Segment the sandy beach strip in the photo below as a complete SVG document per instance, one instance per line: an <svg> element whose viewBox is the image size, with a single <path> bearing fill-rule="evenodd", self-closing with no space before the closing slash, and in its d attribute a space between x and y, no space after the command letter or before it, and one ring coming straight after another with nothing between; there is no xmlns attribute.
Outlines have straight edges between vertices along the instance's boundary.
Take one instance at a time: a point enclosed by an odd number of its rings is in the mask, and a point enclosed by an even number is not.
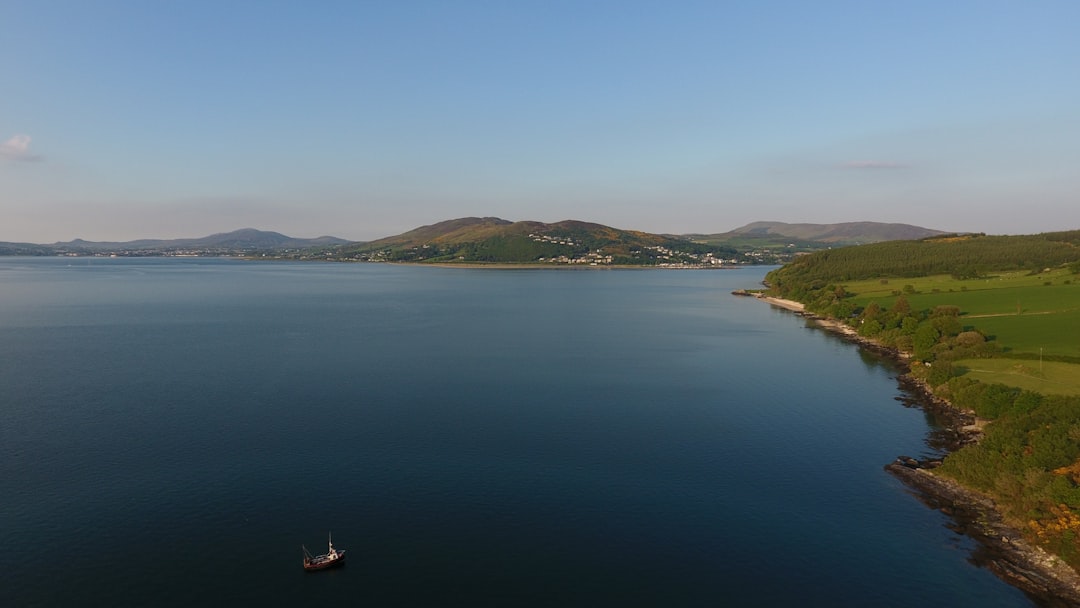
<svg viewBox="0 0 1080 608"><path fill-rule="evenodd" d="M758 299L788 310L796 312L804 312L805 308L804 304L796 301L766 296L758 296Z"/></svg>
<svg viewBox="0 0 1080 608"><path fill-rule="evenodd" d="M823 328L855 339L866 344L875 344L872 340L859 338L856 330L840 321L805 312L805 304L796 301L760 295L756 297L761 300L778 307L801 314ZM896 357L907 359L907 354L896 350Z"/></svg>

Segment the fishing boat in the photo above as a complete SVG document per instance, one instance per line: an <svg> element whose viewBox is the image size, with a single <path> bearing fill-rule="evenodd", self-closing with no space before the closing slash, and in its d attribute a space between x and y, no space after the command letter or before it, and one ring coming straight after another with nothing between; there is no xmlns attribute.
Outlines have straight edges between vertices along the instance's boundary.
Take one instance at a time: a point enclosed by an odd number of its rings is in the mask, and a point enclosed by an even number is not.
<svg viewBox="0 0 1080 608"><path fill-rule="evenodd" d="M326 554L317 555L313 556L302 544L303 554L303 566L305 570L310 571L325 569L339 565L344 562L345 554L345 550L338 551L333 547L332 538L330 535L328 543L328 550Z"/></svg>

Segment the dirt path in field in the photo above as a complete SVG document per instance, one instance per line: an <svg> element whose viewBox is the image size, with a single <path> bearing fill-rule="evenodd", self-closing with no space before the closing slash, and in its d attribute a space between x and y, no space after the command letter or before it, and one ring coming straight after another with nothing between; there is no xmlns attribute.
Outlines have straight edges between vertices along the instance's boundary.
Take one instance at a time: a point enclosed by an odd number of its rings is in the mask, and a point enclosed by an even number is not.
<svg viewBox="0 0 1080 608"><path fill-rule="evenodd" d="M1045 315L1067 313L1080 311L1080 308L1070 308L1066 309L1045 311L1023 312L1018 314L1014 312L1004 313L968 314L963 315L963 318L967 319L1010 316L1022 316Z"/></svg>

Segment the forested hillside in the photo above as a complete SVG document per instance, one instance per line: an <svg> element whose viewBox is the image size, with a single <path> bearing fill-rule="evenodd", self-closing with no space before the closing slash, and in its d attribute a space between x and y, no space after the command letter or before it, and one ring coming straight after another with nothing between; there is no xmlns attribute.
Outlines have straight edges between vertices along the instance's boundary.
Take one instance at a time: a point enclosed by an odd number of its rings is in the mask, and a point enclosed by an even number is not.
<svg viewBox="0 0 1080 608"><path fill-rule="evenodd" d="M734 248L697 243L687 240L637 231L622 230L598 224L571 220L549 224L532 221L510 222L496 217L456 219L418 228L400 235L357 245L339 247L334 254L340 257L357 260L433 263L585 264L598 265L716 265L744 258Z"/></svg>
<svg viewBox="0 0 1080 608"><path fill-rule="evenodd" d="M898 278L924 276L936 274L950 274L958 278L976 277L991 271L1016 270L1039 270L1080 260L1080 230L1074 231L1025 236L998 236L970 235L932 238L916 241L894 241L828 250L803 256L768 275L766 279L779 295L799 299L801 294L822 282L839 282L879 278Z"/></svg>
<svg viewBox="0 0 1080 608"><path fill-rule="evenodd" d="M722 234L700 235L700 239L712 242L724 242L741 238L773 238L777 237L791 241L809 241L821 244L847 245L864 244L896 240L914 240L941 235L945 232L907 224L871 222L851 222L827 224L795 223L797 224L769 221L758 221Z"/></svg>

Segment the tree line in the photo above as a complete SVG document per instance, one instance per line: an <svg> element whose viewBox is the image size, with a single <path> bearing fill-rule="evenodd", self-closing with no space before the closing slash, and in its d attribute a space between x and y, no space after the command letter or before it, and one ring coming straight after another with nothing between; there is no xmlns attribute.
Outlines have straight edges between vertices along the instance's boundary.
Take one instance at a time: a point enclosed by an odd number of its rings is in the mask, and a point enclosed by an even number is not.
<svg viewBox="0 0 1080 608"><path fill-rule="evenodd" d="M936 237L915 241L893 241L820 251L803 256L767 275L766 280L777 295L798 299L806 290L823 287L823 282L838 282L880 278L908 278L940 274L950 274L957 278L976 278L991 271L1036 270L1077 262L1080 258L1080 230L1024 236L957 235L946 237Z"/></svg>

